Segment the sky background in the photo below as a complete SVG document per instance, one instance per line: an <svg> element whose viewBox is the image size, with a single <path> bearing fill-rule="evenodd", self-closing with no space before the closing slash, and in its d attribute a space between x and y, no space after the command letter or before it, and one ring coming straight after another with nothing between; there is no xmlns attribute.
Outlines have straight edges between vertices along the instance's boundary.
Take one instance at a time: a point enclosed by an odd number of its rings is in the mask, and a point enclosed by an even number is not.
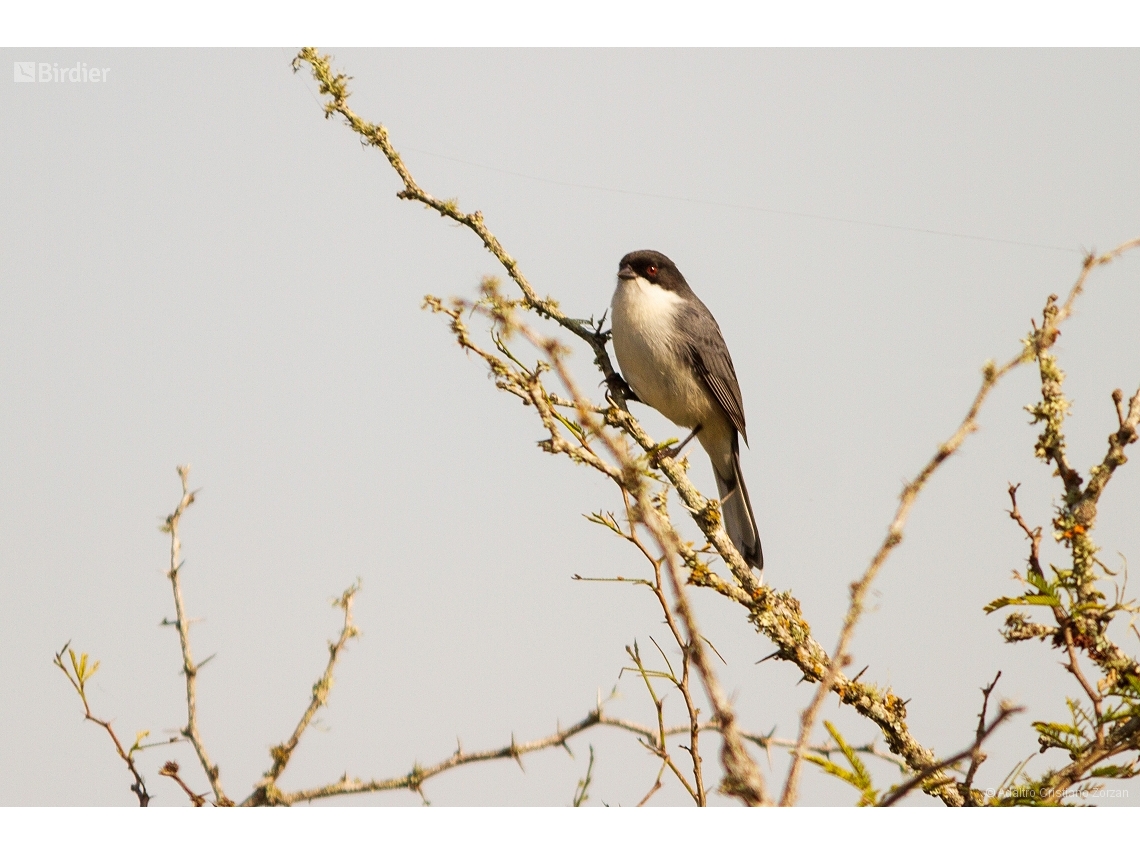
<svg viewBox="0 0 1140 855"><path fill-rule="evenodd" d="M619 677L628 644L671 646L647 590L571 579L645 572L635 553L582 515L621 504L600 476L539 452L535 415L492 387L481 364L459 352L442 321L420 310L423 294L471 296L497 265L472 235L395 196L400 184L382 157L321 112L312 79L288 68L295 50L16 50L2 59L111 68L105 84L0 84L0 223L0 686L1 804L133 805L127 772L50 659L65 641L103 661L89 699L128 741L138 729L172 735L186 720L176 634L158 623L173 614L161 522L179 500L175 465L188 462L200 498L183 520L184 582L197 658L217 654L199 677L200 728L231 797L245 796L298 719L340 624L328 601L359 576L358 625L330 699L281 782L290 790L349 776L390 777L445 758L457 745L479 750L540 737L582 717L617 685L608 712L650 723L653 706L635 677ZM1104 250L1140 233L1140 52L1029 50L333 50L361 116L384 124L422 187L483 215L540 293L554 295L571 316L600 316L609 304L619 257L638 247L666 252L719 320L740 377L751 443L742 460L764 545L767 583L795 592L819 642L832 649L849 591L881 540L902 486L956 427L976 390L984 361L1012 357L1049 293L1066 293L1088 248ZM852 669L906 697L913 736L942 756L971 742L983 686L1002 670L996 694L1029 706L989 744L978 783L992 787L1037 747L1031 721L1058 719L1077 687L1047 645L1004 645L986 602L1020 592L1009 571L1023 568L1027 544L1005 512L1012 481L1029 523L1047 525L1059 484L1035 458L1026 412L1040 387L1028 366L1005 380L982 410L981 429L935 477L912 514L905 541L883 569L853 647ZM1074 407L1068 426L1070 457L1083 471L1102 458L1115 419L1110 391L1140 385L1140 255L1096 272L1056 348ZM636 804L652 785L658 764L629 734L591 730L562 750L449 772L424 787L433 804L567 804L595 749L591 804ZM791 737L812 689L789 663L754 664L773 650L731 602L694 590L700 626L729 663L720 669L745 729ZM1140 469L1119 469L1101 503L1095 536L1110 567L1136 559ZM185 801L157 768L177 758L195 789L207 788L186 744L148 750L140 765L158 805ZM853 804L856 792L808 769L803 804ZM876 728L829 700L823 712L852 742L875 738ZM418 795L402 792L341 799L340 803L419 804ZM659 440L678 432L643 406L634 410ZM691 473L701 489L714 491L707 459L695 449ZM668 777L653 804L685 804L686 794ZM777 750L760 767L777 787L787 762ZM717 781L716 740L705 738L707 781ZM881 789L898 780L890 765L871 761ZM578 353L582 385L594 388L589 359ZM670 693L665 714L681 723L681 699ZM1120 627L1115 638L1135 655L1140 645ZM1065 761L1054 751L1029 769Z"/></svg>

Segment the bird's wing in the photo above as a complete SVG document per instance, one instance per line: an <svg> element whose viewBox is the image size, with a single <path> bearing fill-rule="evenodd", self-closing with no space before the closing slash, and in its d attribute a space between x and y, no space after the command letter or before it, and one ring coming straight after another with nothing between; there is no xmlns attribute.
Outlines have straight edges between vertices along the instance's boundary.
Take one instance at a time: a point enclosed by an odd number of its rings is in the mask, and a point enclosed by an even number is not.
<svg viewBox="0 0 1140 855"><path fill-rule="evenodd" d="M747 442L747 438L741 392L729 352L716 321L702 304L699 309L712 322L710 326L703 324L690 326L690 329L707 329L707 333L692 343L689 355L697 375L703 379L736 428Z"/></svg>

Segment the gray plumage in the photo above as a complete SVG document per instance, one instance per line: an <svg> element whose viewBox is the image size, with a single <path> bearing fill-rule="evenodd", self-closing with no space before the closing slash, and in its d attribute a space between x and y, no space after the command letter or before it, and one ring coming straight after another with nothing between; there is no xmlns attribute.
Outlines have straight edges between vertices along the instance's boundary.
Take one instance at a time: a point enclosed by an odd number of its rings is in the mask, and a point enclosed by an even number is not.
<svg viewBox="0 0 1140 855"><path fill-rule="evenodd" d="M756 569L763 569L763 556L756 523L740 467L739 437L747 438L741 393L729 352L718 325L706 306L698 299L672 261L658 251L642 250L627 254L620 262L617 287L612 302L612 338L616 357L625 380L639 400L656 409L675 424L692 429L711 459L718 489L726 531L743 558Z"/></svg>

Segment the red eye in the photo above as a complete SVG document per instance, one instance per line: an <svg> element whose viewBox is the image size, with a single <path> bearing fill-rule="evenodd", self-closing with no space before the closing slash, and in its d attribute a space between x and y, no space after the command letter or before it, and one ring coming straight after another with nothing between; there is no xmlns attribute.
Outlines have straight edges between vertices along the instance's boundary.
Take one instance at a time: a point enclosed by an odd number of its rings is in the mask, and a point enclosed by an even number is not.
<svg viewBox="0 0 1140 855"><path fill-rule="evenodd" d="M646 268L647 277L651 279L656 278L658 271L658 267L655 265L651 265Z"/></svg>

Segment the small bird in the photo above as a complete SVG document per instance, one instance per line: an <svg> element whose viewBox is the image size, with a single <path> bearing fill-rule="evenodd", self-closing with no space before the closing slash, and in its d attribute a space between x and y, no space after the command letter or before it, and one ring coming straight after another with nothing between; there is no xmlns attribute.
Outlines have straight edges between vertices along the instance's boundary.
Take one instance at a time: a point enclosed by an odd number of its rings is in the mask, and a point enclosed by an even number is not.
<svg viewBox="0 0 1140 855"><path fill-rule="evenodd" d="M688 438L667 453L674 457L695 435L711 459L727 533L747 564L762 571L763 555L757 527L740 466L739 437L747 438L741 393L732 361L718 324L706 306L699 300L673 262L660 252L640 249L621 258L612 305L612 339L618 364L636 399L651 406L675 424L692 430Z"/></svg>

